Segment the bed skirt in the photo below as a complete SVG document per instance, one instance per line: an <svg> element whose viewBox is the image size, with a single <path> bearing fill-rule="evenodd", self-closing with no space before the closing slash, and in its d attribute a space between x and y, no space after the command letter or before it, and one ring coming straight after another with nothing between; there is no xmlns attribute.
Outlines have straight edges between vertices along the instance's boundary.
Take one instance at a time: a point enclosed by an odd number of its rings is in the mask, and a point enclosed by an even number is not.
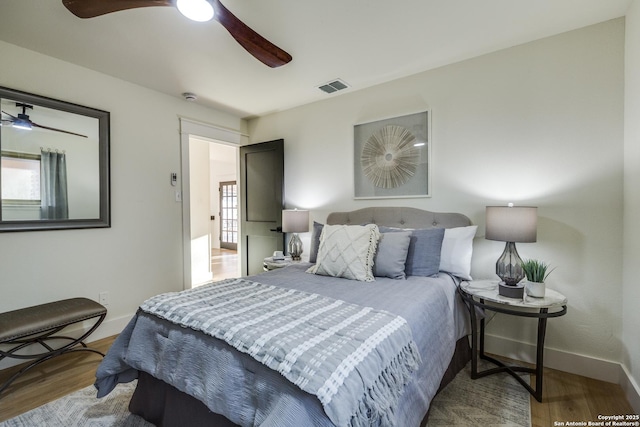
<svg viewBox="0 0 640 427"><path fill-rule="evenodd" d="M137 386L129 405L130 412L139 416L159 427L175 427L203 425L213 425L217 427L238 427L225 417L209 410L205 404L193 397L176 389L172 386L144 372L140 372ZM471 359L471 353L468 338L466 336L457 341L454 355L441 381L439 390L443 389ZM422 427L426 425L428 417L428 413L421 423Z"/></svg>

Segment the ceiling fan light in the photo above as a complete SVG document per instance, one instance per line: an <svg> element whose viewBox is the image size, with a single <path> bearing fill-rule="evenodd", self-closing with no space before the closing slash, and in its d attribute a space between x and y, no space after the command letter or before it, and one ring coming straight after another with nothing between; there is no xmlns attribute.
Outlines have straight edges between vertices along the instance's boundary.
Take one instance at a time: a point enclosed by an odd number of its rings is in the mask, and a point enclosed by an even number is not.
<svg viewBox="0 0 640 427"><path fill-rule="evenodd" d="M18 118L12 123L12 127L19 129L30 130L32 130L32 126L30 122L26 120Z"/></svg>
<svg viewBox="0 0 640 427"><path fill-rule="evenodd" d="M213 5L206 0L177 0L176 5L178 9L185 17L198 22L205 22L211 20L214 15Z"/></svg>

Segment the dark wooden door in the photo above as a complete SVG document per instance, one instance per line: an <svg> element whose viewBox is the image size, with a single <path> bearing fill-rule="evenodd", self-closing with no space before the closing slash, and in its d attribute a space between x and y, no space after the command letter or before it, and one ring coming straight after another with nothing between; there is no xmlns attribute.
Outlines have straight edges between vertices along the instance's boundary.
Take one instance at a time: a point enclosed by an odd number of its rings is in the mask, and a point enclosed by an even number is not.
<svg viewBox="0 0 640 427"><path fill-rule="evenodd" d="M240 147L240 198L241 202L240 217L241 221L242 263L242 275L249 275L257 274L263 271L263 260L277 250L284 250L284 236L281 230L284 194L284 143L283 139Z"/></svg>

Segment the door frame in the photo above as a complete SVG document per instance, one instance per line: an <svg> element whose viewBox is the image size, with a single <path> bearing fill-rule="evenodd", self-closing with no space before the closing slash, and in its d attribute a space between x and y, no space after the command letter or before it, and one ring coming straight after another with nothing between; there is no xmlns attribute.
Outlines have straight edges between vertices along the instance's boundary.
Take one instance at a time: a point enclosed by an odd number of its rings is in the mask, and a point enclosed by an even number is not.
<svg viewBox="0 0 640 427"><path fill-rule="evenodd" d="M180 192L182 203L182 223L183 245L183 289L190 289L192 286L192 273L191 234L190 203L191 199L190 190L189 138L193 136L201 138L209 139L213 142L239 147L243 145L247 145L249 141L249 136L235 130L228 129L182 117L179 117L180 129L181 169L181 184L177 191ZM239 158L238 156L236 169L239 170ZM241 244L239 241L238 251L242 251ZM239 200L239 210L241 201Z"/></svg>

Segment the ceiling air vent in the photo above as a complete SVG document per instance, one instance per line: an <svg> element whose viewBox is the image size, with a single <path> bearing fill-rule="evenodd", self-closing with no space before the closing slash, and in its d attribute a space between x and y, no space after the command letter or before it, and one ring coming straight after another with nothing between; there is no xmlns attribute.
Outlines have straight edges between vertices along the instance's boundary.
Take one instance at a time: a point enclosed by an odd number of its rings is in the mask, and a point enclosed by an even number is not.
<svg viewBox="0 0 640 427"><path fill-rule="evenodd" d="M325 93L332 93L345 89L349 87L345 82L339 79L336 79L336 80L326 83L317 87Z"/></svg>

